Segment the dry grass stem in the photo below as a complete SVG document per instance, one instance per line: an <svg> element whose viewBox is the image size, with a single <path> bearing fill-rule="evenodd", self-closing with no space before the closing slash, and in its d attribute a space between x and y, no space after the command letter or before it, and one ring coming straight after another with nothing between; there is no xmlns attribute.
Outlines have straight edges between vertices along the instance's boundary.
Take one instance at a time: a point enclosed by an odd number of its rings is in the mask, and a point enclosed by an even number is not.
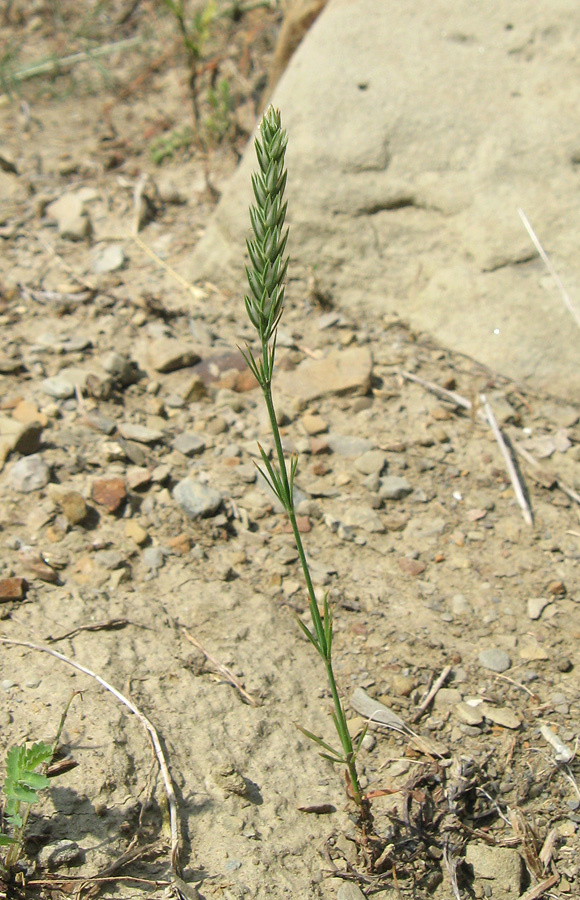
<svg viewBox="0 0 580 900"><path fill-rule="evenodd" d="M512 458L496 420L491 407L485 395L481 393L480 400L484 411L497 443L503 456L510 479L512 483L517 501L521 509L525 521L531 528L533 525L533 517L528 503L525 496L521 482Z"/></svg>
<svg viewBox="0 0 580 900"><path fill-rule="evenodd" d="M432 382L426 380L406 371L400 370L400 375L406 380L411 381L420 385L448 400L456 405L468 410L472 409L473 405L470 401L457 393L446 389Z"/></svg>
<svg viewBox="0 0 580 900"><path fill-rule="evenodd" d="M557 885L560 879L560 875L556 873L547 878L524 893L520 898L520 900L540 900L548 890Z"/></svg>
<svg viewBox="0 0 580 900"><path fill-rule="evenodd" d="M190 283L173 268L148 247L136 233L132 233L131 238L156 264L162 268L178 283L197 301L204 300L207 296L207 292L200 288L196 287Z"/></svg>
<svg viewBox="0 0 580 900"><path fill-rule="evenodd" d="M550 475L556 483L557 487L571 499L580 505L580 495L561 480L557 473L551 470L547 470L536 460L534 456L517 442L513 442L514 449L533 469L541 471ZM542 479L539 479L540 483L544 483Z"/></svg>
<svg viewBox="0 0 580 900"><path fill-rule="evenodd" d="M553 854L557 844L559 835L557 828L552 828L546 837L539 855L540 860L546 870L548 869L552 860Z"/></svg>
<svg viewBox="0 0 580 900"><path fill-rule="evenodd" d="M574 306L561 280L525 214L520 207L518 212L527 231L536 249L559 290L566 307L575 320L577 325L580 327L580 315Z"/></svg>
<svg viewBox="0 0 580 900"><path fill-rule="evenodd" d="M429 706L435 697L437 693L444 684L450 674L452 669L452 665L447 665L433 684L419 705L411 721L415 723L419 720L423 713Z"/></svg>
<svg viewBox="0 0 580 900"><path fill-rule="evenodd" d="M255 707L261 705L260 701L248 693L230 669L221 663L214 657L185 629L182 630L187 640L203 653L204 657L213 665L240 694L245 701L250 705Z"/></svg>
<svg viewBox="0 0 580 900"><path fill-rule="evenodd" d="M65 57L45 60L22 68L11 74L10 79L15 82L21 82L41 75L58 74L64 70L71 68L79 63L108 56L115 52L123 52L138 46L142 43L142 37L133 37L96 48L92 50L82 51Z"/></svg>
<svg viewBox="0 0 580 900"><path fill-rule="evenodd" d="M111 693L139 719L146 730L151 740L162 776L169 810L171 839L170 863L173 871L178 874L180 870L180 841L176 798L167 762L156 730L148 718L127 698L107 682L103 678L86 667L51 648L29 642L0 637L0 642L12 646L20 646L35 651L49 654L97 681L101 686Z"/></svg>

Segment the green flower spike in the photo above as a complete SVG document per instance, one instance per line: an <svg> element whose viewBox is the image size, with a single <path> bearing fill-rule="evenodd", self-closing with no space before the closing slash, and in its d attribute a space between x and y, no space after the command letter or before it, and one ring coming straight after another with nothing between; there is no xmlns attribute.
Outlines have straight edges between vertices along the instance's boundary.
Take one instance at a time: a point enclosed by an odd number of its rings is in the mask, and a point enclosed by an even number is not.
<svg viewBox="0 0 580 900"><path fill-rule="evenodd" d="M250 218L254 236L246 242L251 265L245 268L251 293L244 298L248 315L258 334L262 345L268 345L274 336L283 311L288 257L283 258L289 231L283 228L288 204L283 199L287 176L284 163L287 140L286 132L281 129L280 112L270 107L264 116L260 128L260 135L254 142L260 170L252 175L252 183L256 204L250 207ZM271 382L274 360L274 346L258 365L252 357L245 356L249 365L261 385Z"/></svg>
<svg viewBox="0 0 580 900"><path fill-rule="evenodd" d="M332 665L332 613L326 596L320 611L299 530L294 505L294 483L297 467L297 457L293 456L288 467L285 459L272 396L272 388L276 343L276 329L283 313L285 285L289 259L284 257L288 234L284 228L287 206L283 199L287 178L284 164L287 136L281 125L280 112L270 107L263 118L255 145L259 169L252 177L255 205L250 206L250 218L254 236L246 242L250 263L246 270L250 291L244 298L247 313L260 339L261 351L257 359L248 346L242 353L262 389L268 413L275 449L274 459L259 445L263 466L258 468L263 477L282 504L290 521L307 588L311 621L310 628L298 618L298 624L324 663L333 703L332 717L340 746L335 748L313 733L298 726L303 733L320 747L322 756L331 762L346 766L351 795L360 808L363 818L369 815L368 801L362 795L356 767L356 759L361 743L354 746L349 732L344 708L338 692Z"/></svg>

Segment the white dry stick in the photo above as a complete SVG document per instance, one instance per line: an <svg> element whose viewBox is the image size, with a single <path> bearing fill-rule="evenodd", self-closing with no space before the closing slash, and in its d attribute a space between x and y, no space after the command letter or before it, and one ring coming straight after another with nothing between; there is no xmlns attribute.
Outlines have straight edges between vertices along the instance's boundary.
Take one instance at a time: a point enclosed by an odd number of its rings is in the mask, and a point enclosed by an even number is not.
<svg viewBox="0 0 580 900"><path fill-rule="evenodd" d="M415 723L419 720L425 710L426 710L433 700L438 692L443 686L450 674L452 669L451 665L446 665L427 693L419 705L411 721Z"/></svg>
<svg viewBox="0 0 580 900"><path fill-rule="evenodd" d="M421 378L408 372L400 370L400 375L405 379L418 384L424 387L428 390L449 400L459 406L468 410L472 409L473 404L468 399L457 393L446 389L434 383ZM554 482L557 487L571 499L580 505L580 495L561 480L561 478L554 472ZM518 443L518 442L513 441L514 449L535 469L542 469L540 463L526 450ZM488 422L487 416L481 409L477 409L477 416Z"/></svg>
<svg viewBox="0 0 580 900"><path fill-rule="evenodd" d="M485 394L480 394L480 400L486 416L505 461L507 470L511 480L518 503L522 511L524 519L529 526L533 527L533 519L529 504L528 504L512 458Z"/></svg>
<svg viewBox="0 0 580 900"><path fill-rule="evenodd" d="M561 491L580 505L580 495L561 480L558 474L552 470L545 470L549 472L550 477L553 476L554 482ZM542 467L536 458L517 442L514 442L514 447L517 453L530 464L531 468L542 470Z"/></svg>
<svg viewBox="0 0 580 900"><path fill-rule="evenodd" d="M554 853L559 837L559 833L557 828L552 828L548 834L539 853L539 858L542 863L544 870L548 869Z"/></svg>
<svg viewBox="0 0 580 900"><path fill-rule="evenodd" d="M94 679L103 687L111 693L139 719L147 731L152 742L162 776L169 809L171 837L171 851L170 860L173 871L179 876L180 870L179 852L180 845L176 798L168 766L156 730L148 718L127 698L97 674L82 665L53 649L29 642L16 640L0 637L0 642L9 645L25 647L32 650L49 654Z"/></svg>
<svg viewBox="0 0 580 900"><path fill-rule="evenodd" d="M60 58L51 58L30 65L16 71L10 76L14 81L19 82L41 75L61 72L81 62L104 57L116 52L123 52L138 46L142 41L142 37L133 37L89 50L80 52Z"/></svg>
<svg viewBox="0 0 580 900"><path fill-rule="evenodd" d="M207 299L207 291L206 291L191 284L173 268L163 260L150 248L145 244L135 231L131 236L134 242L158 265L162 268L186 290L190 293L194 300L199 301Z"/></svg>
<svg viewBox="0 0 580 900"><path fill-rule="evenodd" d="M560 292L565 305L575 320L577 325L580 327L580 315L574 306L562 282L534 231L530 223L522 209L518 207L518 212L527 231L534 245Z"/></svg>
<svg viewBox="0 0 580 900"><path fill-rule="evenodd" d="M560 875L556 873L545 879L545 880L531 888L522 895L521 895L520 900L541 900L545 893L557 884L560 879Z"/></svg>
<svg viewBox="0 0 580 900"><path fill-rule="evenodd" d="M404 379L414 382L447 399L459 406L468 410L472 409L472 403L468 400L457 393L446 389L432 382L423 379L409 372L401 370L400 373Z"/></svg>

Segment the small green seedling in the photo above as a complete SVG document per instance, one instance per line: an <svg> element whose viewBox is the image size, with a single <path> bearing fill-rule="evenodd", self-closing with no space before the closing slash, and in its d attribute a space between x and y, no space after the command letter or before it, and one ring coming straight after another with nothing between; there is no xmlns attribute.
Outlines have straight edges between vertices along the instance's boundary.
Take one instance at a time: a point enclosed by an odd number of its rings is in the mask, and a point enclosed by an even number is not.
<svg viewBox="0 0 580 900"><path fill-rule="evenodd" d="M14 867L22 852L25 829L31 806L39 800L38 791L48 788L50 780L39 768L45 768L51 760L53 753L53 746L43 742L37 742L30 746L24 745L10 747L6 757L6 774L3 791L4 795L3 819L9 830L10 834L0 833L0 846L9 847L4 864L5 869L9 871Z"/></svg>
<svg viewBox="0 0 580 900"><path fill-rule="evenodd" d="M198 95L198 80L200 64L205 46L210 36L212 23L218 14L218 8L216 0L210 0L190 17L186 13L185 0L161 0L174 18L180 33L189 68L189 84L195 127L199 130L200 117Z"/></svg>
<svg viewBox="0 0 580 900"><path fill-rule="evenodd" d="M338 692L332 664L332 647L333 629L332 614L326 595L320 611L297 522L294 501L294 483L298 462L296 455L291 459L289 470L285 459L273 401L272 388L275 360L277 327L283 314L285 283L289 259L284 256L288 235L284 227L287 205L283 200L287 177L284 160L288 137L281 126L280 112L270 107L263 117L255 146L260 170L251 177L256 204L251 206L249 212L254 237L246 242L251 265L245 268L251 292L244 298L247 314L259 337L261 353L256 358L248 345L242 353L263 392L276 451L276 461L272 462L264 449L258 444L264 468L257 467L289 517L307 588L312 629L298 619L298 624L323 661L333 702L332 716L341 747L334 747L300 726L300 730L322 748L321 755L333 763L346 766L350 793L360 809L363 819L368 814L368 804L361 792L356 765L356 758L364 733L355 748L348 730L345 712Z"/></svg>

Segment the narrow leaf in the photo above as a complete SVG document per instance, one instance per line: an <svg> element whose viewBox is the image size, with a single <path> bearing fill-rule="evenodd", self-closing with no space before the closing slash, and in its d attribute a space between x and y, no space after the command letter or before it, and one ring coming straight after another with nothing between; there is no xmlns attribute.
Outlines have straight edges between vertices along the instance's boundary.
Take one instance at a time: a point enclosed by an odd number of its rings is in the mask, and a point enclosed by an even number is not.
<svg viewBox="0 0 580 900"><path fill-rule="evenodd" d="M331 656L332 640L333 631L332 626L332 611L329 606L328 599L328 590L325 594L323 604L323 622L326 641L327 655L329 660Z"/></svg>
<svg viewBox="0 0 580 900"><path fill-rule="evenodd" d="M362 743L368 731L369 723L366 723L357 741L355 752L358 755L362 746Z"/></svg>
<svg viewBox="0 0 580 900"><path fill-rule="evenodd" d="M331 754L335 756L340 759L341 757L340 752L336 750L330 745L320 737L314 734L299 724L295 723L295 727L300 731L307 737L315 743L322 747Z"/></svg>
<svg viewBox="0 0 580 900"><path fill-rule="evenodd" d="M311 642L317 651L320 653L320 648L318 644L317 640L314 634L310 630L302 621L296 613L296 619L299 626L305 635Z"/></svg>
<svg viewBox="0 0 580 900"><path fill-rule="evenodd" d="M329 761L334 764L341 765L347 765L347 762L345 758L341 756L332 756L324 752L320 752L319 755L323 758Z"/></svg>

